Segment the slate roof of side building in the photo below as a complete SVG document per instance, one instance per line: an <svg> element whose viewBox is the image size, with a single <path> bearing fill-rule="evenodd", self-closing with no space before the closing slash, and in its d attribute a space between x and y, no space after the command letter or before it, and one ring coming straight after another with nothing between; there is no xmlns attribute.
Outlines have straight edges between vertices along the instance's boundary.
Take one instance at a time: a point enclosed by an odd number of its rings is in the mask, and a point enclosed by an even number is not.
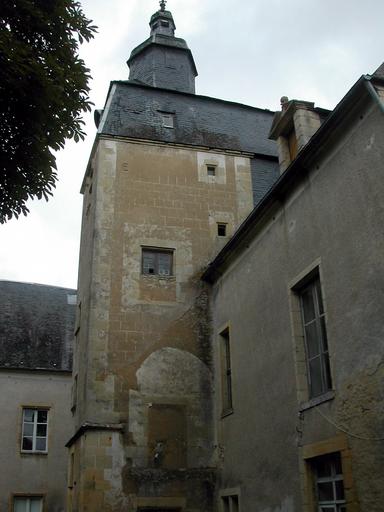
<svg viewBox="0 0 384 512"><path fill-rule="evenodd" d="M9 281L0 281L0 369L18 369L60 371L70 372L72 368L72 354L76 308L76 290L52 286Z"/></svg>

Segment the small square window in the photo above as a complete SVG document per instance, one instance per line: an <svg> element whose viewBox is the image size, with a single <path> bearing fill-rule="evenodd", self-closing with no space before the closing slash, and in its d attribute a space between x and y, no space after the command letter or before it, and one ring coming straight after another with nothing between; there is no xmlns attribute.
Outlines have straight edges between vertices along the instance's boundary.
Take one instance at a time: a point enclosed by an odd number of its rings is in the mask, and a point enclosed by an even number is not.
<svg viewBox="0 0 384 512"><path fill-rule="evenodd" d="M21 497L16 497L16 495L13 499L13 512L42 512L43 508L43 497L33 496L29 497L25 496Z"/></svg>
<svg viewBox="0 0 384 512"><path fill-rule="evenodd" d="M168 113L161 113L162 121L162 126L166 128L174 128L174 114Z"/></svg>
<svg viewBox="0 0 384 512"><path fill-rule="evenodd" d="M216 175L216 166L211 165L207 165L207 175L210 176L215 177Z"/></svg>
<svg viewBox="0 0 384 512"><path fill-rule="evenodd" d="M169 276L173 275L173 251L171 250L161 249L143 248L142 253L142 274L147 275Z"/></svg>
<svg viewBox="0 0 384 512"><path fill-rule="evenodd" d="M220 237L226 237L227 235L227 224L223 223L218 223L217 226L217 235Z"/></svg>
<svg viewBox="0 0 384 512"><path fill-rule="evenodd" d="M24 408L23 412L22 439L21 450L24 452L39 453L47 453L48 428L48 409L40 409Z"/></svg>

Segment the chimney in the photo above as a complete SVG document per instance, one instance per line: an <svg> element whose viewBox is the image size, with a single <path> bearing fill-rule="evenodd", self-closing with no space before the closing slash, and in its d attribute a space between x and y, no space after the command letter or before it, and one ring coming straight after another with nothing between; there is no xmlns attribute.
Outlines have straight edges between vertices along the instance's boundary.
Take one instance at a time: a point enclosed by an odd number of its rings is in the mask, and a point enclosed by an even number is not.
<svg viewBox="0 0 384 512"><path fill-rule="evenodd" d="M284 172L300 151L308 142L321 125L321 119L320 115L315 108L314 103L297 100L289 100L287 96L283 96L280 101L281 105L281 111L276 113L274 118L269 136L270 139L277 141L279 158L280 172Z"/></svg>

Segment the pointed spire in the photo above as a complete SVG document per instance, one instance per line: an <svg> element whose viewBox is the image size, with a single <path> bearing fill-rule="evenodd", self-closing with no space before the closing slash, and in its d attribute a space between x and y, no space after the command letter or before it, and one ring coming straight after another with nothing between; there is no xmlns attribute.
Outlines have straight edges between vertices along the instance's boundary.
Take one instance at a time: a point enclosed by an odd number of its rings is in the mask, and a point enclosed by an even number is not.
<svg viewBox="0 0 384 512"><path fill-rule="evenodd" d="M161 11L165 11L167 0L160 0L160 5Z"/></svg>

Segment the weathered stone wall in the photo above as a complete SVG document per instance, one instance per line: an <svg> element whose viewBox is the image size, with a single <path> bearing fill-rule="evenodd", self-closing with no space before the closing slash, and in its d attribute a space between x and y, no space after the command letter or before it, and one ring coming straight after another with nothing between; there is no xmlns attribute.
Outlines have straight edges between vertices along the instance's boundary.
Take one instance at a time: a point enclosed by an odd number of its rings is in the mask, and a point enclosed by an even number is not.
<svg viewBox="0 0 384 512"><path fill-rule="evenodd" d="M75 484L69 492L73 511L132 511L149 505L167 508L177 504L187 512L212 510L215 457L212 420L210 324L208 294L200 279L201 270L250 211L253 205L250 159L223 152L205 152L168 146L101 139L94 161L92 192L85 195L85 211L90 200L89 217L83 221L82 260L80 264L79 298L82 302L76 361L78 373L77 426L90 422L94 430L85 430L73 443ZM141 275L142 246L173 249L173 276ZM207 179L207 164L217 165L217 178ZM227 237L217 237L217 222L227 224Z"/></svg>
<svg viewBox="0 0 384 512"><path fill-rule="evenodd" d="M234 413L222 418L220 399L216 404L221 464L220 488L240 489L242 510L291 512L315 510L310 500L305 461L315 456L336 451L341 452L348 512L381 512L384 499L382 480L384 468L383 445L384 319L384 302L382 288L384 240L382 234L384 215L383 149L384 145L383 116L378 107L372 105L370 110L349 113L349 121L327 147L326 156L314 162L312 169L291 192L272 207L246 248L216 284L214 290L214 335L215 361L218 369L220 358L218 335L227 324L230 331ZM292 288L315 267L319 268L324 303L334 391L322 400L309 401L300 311ZM220 371L216 371L216 391L220 398Z"/></svg>

